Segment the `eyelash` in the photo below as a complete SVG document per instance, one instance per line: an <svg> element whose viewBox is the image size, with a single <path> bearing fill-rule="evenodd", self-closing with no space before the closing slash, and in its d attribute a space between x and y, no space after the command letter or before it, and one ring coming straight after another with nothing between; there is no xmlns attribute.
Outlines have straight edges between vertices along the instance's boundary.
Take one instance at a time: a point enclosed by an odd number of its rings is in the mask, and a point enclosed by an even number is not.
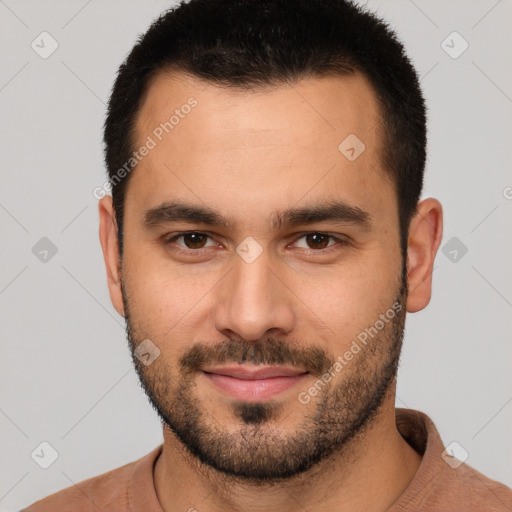
<svg viewBox="0 0 512 512"><path fill-rule="evenodd" d="M311 253L315 253L321 255L330 254L333 250L337 250L341 247L349 245L348 241L320 231L312 231L301 234L301 236L295 240L295 242L309 235L314 234L326 236L337 242L337 243L323 249L310 249L298 248L300 252L305 250ZM164 246L170 245L179 239L187 235L194 234L201 235L212 238L208 233L196 231L189 231L169 236L164 239ZM174 250L188 254L200 254L204 251L206 251L212 247L209 247L194 249L185 248L180 246L175 246Z"/></svg>

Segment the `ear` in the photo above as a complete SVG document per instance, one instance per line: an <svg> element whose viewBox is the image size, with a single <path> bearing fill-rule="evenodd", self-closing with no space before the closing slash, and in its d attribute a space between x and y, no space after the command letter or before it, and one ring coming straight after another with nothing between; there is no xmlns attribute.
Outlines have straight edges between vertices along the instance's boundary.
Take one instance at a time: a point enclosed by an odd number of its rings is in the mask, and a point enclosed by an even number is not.
<svg viewBox="0 0 512 512"><path fill-rule="evenodd" d="M112 197L107 195L100 200L98 205L100 225L99 226L99 235L106 269L107 281L110 296L113 306L121 316L125 316L124 306L122 298L121 283L121 273L118 242L118 229L112 202Z"/></svg>
<svg viewBox="0 0 512 512"><path fill-rule="evenodd" d="M424 309L430 303L432 284L432 275L435 257L441 242L443 227L443 212L440 202L432 198L428 198L418 204L416 212L411 221L409 230L407 256L407 273L409 292L406 305L407 311L411 313Z"/></svg>

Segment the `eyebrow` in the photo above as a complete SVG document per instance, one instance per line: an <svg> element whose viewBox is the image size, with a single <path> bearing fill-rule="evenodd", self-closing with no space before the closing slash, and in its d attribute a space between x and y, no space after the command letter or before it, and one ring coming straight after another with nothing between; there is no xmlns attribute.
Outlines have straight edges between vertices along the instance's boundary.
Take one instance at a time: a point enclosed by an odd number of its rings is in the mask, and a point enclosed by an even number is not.
<svg viewBox="0 0 512 512"><path fill-rule="evenodd" d="M355 225L364 230L369 230L371 226L371 217L368 212L356 206L350 205L342 201L329 201L318 204L297 208L292 208L269 215L269 223L272 229L278 229L284 226L291 227L327 221ZM234 223L213 210L205 206L199 206L178 201L163 203L144 212L143 219L143 226L149 229L170 223L179 222L208 225L214 227L223 227L227 229L234 229Z"/></svg>

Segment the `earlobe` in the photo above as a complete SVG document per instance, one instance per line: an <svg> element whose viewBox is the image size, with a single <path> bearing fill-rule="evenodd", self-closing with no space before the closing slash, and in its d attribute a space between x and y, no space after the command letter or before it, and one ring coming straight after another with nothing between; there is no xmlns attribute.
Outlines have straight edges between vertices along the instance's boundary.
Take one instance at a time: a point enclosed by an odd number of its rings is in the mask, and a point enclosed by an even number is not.
<svg viewBox="0 0 512 512"><path fill-rule="evenodd" d="M114 307L121 316L125 315L122 297L121 282L121 272L118 242L118 229L112 202L112 196L105 196L100 200L98 205L99 213L99 236L103 254L110 297Z"/></svg>
<svg viewBox="0 0 512 512"><path fill-rule="evenodd" d="M411 221L409 231L407 255L407 275L409 292L407 302L407 312L416 312L425 308L430 301L432 286L432 274L436 255L442 239L443 223L443 213L441 204L436 199L428 198L418 204L416 212Z"/></svg>

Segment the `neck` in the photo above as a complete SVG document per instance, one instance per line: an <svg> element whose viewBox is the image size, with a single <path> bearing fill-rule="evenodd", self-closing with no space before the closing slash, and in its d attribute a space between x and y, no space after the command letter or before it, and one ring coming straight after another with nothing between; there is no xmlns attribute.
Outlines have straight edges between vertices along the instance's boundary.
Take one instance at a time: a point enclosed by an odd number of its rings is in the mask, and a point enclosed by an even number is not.
<svg viewBox="0 0 512 512"><path fill-rule="evenodd" d="M369 426L358 434L341 450L303 474L274 483L250 483L226 476L207 466L191 455L168 428L164 427L164 448L155 465L154 477L157 496L164 512L173 512L179 510L210 512L241 511L250 512L295 512L299 503L301 509L323 511L379 512L387 510L407 488L421 463L421 456L409 446L396 429L394 403L394 388L389 394Z"/></svg>

